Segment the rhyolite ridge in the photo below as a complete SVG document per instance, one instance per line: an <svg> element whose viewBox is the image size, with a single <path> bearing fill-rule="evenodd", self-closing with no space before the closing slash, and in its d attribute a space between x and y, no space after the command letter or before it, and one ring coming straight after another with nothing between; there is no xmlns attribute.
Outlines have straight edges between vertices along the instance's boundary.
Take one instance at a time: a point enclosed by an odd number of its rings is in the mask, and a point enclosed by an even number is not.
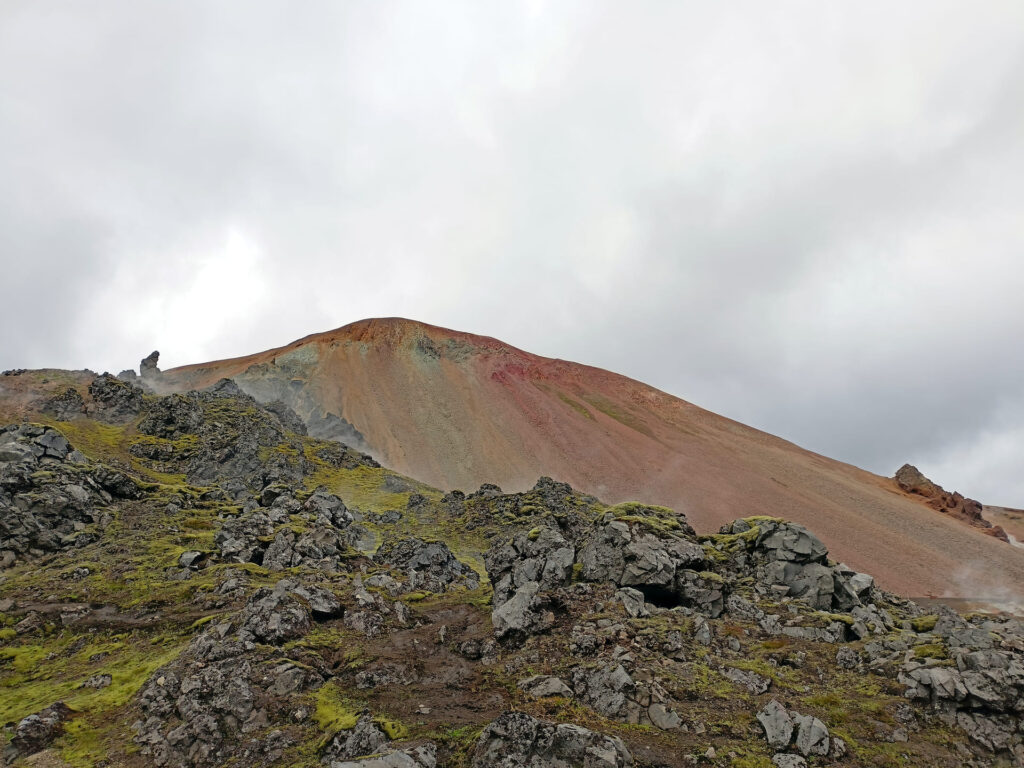
<svg viewBox="0 0 1024 768"><path fill-rule="evenodd" d="M976 599L1003 595L1006 585L1024 585L1024 555L967 515L939 513L926 497L905 490L892 478L882 477L812 452L624 376L582 364L539 356L495 339L400 318L379 318L360 321L252 355L167 369L150 379L159 392L203 389L226 377L263 404L280 400L297 413L311 436L339 440L397 471L444 490L469 489L493 482L507 490L527 490L539 476L549 475L611 503L632 501L665 506L685 512L696 531L711 532L742 515L781 515L816 532L838 559L873 576L886 588L908 595L934 594Z"/></svg>
<svg viewBox="0 0 1024 768"><path fill-rule="evenodd" d="M715 533L699 534L682 512L636 501L610 504L545 475L519 493L486 483L473 492L443 491L394 472L355 447L307 434L309 428L285 402L260 403L230 380L203 390L164 394L129 377L27 372L42 392L21 421L0 427L0 721L5 722L3 760L9 766L328 766L332 768L599 768L711 766L1007 766L1024 762L1024 625L1006 614L961 614L940 603L921 605L882 589L872 576L835 560L813 530L778 516L738 514ZM160 378L154 356L146 377Z"/></svg>

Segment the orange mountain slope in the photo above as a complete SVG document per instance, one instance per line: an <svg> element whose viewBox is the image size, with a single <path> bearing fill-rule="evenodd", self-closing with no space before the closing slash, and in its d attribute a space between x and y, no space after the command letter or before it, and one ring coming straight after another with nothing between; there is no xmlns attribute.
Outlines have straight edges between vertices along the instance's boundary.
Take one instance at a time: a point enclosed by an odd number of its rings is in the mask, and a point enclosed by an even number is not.
<svg viewBox="0 0 1024 768"><path fill-rule="evenodd" d="M551 475L610 502L632 500L669 506L685 513L699 532L710 532L737 516L770 515L799 521L822 537L839 560L873 574L883 586L906 594L1017 599L1024 583L1024 552L938 513L903 492L890 480L805 450L786 441L715 414L629 378L589 366L533 355L492 339L400 319L374 319L359 322L251 356L177 368L162 374L168 389L202 388L228 376L259 399L285 399L315 428L336 422L387 466L439 487L471 490L488 481L510 490L527 488L541 475Z"/></svg>

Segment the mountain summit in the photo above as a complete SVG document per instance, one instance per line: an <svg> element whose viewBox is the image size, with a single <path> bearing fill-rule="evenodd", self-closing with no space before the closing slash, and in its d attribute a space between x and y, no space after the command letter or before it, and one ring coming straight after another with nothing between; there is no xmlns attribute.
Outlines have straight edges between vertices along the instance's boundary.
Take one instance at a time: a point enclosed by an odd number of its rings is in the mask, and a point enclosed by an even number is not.
<svg viewBox="0 0 1024 768"><path fill-rule="evenodd" d="M1011 615L964 609L959 600L911 600L885 589L900 577L994 599L1000 577L1020 583L1022 552L958 518L970 505L905 467L897 483L824 459L616 375L525 354L494 341L391 320L365 323L242 360L162 373L153 352L140 374L17 369L0 375L0 718L0 765L57 768L322 768L658 768L799 766L985 768L1024 764L1024 622ZM591 459L621 488L629 479L613 457L675 490L705 525L731 503L736 517L715 530L696 531L685 512L634 501L611 503L545 475L520 492L485 483L472 493L437 488L381 465L384 454L419 461L429 449L440 473L460 448L471 461L452 472L462 479L477 471L519 482L502 457L530 466L531 451L552 457L556 470L600 480ZM977 585L959 579L949 553L991 558ZM810 527L784 519L798 514L839 521L823 542ZM830 546L887 569L885 583ZM367 444L378 456L309 433L311 429ZM560 455L544 444L545 434L559 440Z"/></svg>
<svg viewBox="0 0 1024 768"><path fill-rule="evenodd" d="M172 369L162 374L162 385L169 391L200 389L228 377L259 401L283 400L301 416L313 436L341 439L396 470L444 489L470 489L493 482L508 490L528 489L538 475L552 475L609 502L632 500L671 507L685 514L698 530L712 531L739 515L780 515L813 528L841 561L874 574L882 584L905 593L981 597L1006 591L1003 584L1024 584L1024 553L952 518L938 514L893 481L828 458L716 414L627 377L582 364L534 355L494 339L398 318L364 320L254 355Z"/></svg>

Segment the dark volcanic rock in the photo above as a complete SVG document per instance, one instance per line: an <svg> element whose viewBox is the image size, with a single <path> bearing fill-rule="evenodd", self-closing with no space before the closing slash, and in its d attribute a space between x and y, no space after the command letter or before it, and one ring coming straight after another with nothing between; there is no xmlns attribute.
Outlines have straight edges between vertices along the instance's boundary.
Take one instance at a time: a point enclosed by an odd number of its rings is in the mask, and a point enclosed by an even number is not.
<svg viewBox="0 0 1024 768"><path fill-rule="evenodd" d="M63 724L73 715L73 711L62 702L56 703L37 713L27 716L18 723L13 736L3 754L4 760L9 763L15 759L33 754L45 748L64 732Z"/></svg>
<svg viewBox="0 0 1024 768"><path fill-rule="evenodd" d="M89 386L89 392L93 402L93 413L99 420L112 423L124 423L132 420L140 414L144 406L142 389L105 373L92 381Z"/></svg>
<svg viewBox="0 0 1024 768"><path fill-rule="evenodd" d="M475 590L479 585L479 577L470 567L458 561L447 546L440 542L428 542L412 537L400 539L386 539L373 558L377 563L390 566L404 573L407 578L405 591L422 590L439 593L458 587Z"/></svg>
<svg viewBox="0 0 1024 768"><path fill-rule="evenodd" d="M176 661L154 673L137 696L144 719L137 723L135 740L154 765L172 768L204 768L225 764L231 756L252 755L249 765L275 764L285 745L273 732L265 733L268 723L281 720L297 707L297 699L305 692L324 683L320 673L293 663L272 646L304 636L315 618L339 615L342 607L335 596L323 588L293 580L282 580L272 589L261 589L254 593L238 617L238 634L231 635L232 623L217 624L196 637Z"/></svg>
<svg viewBox="0 0 1024 768"><path fill-rule="evenodd" d="M140 377L144 383L151 384L159 379L161 375L161 371L158 367L158 362L160 354L159 351L154 351L140 361Z"/></svg>
<svg viewBox="0 0 1024 768"><path fill-rule="evenodd" d="M506 712L484 729L477 742L471 765L472 768L550 768L554 766L585 766L589 768L627 768L634 765L632 756L622 740L575 725L549 723L518 712Z"/></svg>
<svg viewBox="0 0 1024 768"><path fill-rule="evenodd" d="M83 397L75 387L68 387L67 389L45 401L41 408L43 412L54 417L60 421L68 421L85 413L85 403Z"/></svg>
<svg viewBox="0 0 1024 768"><path fill-rule="evenodd" d="M0 427L0 567L10 566L16 559L84 545L96 540L97 531L107 524L109 516L104 510L114 497L136 498L142 493L133 480L120 471L92 463L74 449L61 433L51 428L28 424Z"/></svg>

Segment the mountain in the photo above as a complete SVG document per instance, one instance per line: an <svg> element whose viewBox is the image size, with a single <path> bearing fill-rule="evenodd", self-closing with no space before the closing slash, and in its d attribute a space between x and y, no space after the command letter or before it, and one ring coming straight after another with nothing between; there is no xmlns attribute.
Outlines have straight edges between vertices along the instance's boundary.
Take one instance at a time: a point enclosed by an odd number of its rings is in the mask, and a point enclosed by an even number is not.
<svg viewBox="0 0 1024 768"><path fill-rule="evenodd" d="M1019 596L1024 579L1024 552L929 508L922 498L904 491L893 481L809 451L621 375L585 365L537 356L494 339L395 318L366 320L253 355L164 371L160 381L167 391L206 387L226 377L261 401L284 400L306 421L311 434L342 439L396 470L443 489L471 490L488 481L508 490L528 489L539 475L551 475L609 502L632 500L671 507L685 514L698 531L711 532L739 515L782 516L815 529L836 556L854 568L873 573L883 585L906 594L990 599Z"/></svg>
<svg viewBox="0 0 1024 768"><path fill-rule="evenodd" d="M871 575L837 564L814 531L778 517L740 515L714 534L699 535L681 512L636 502L610 504L548 477L511 494L487 484L469 495L419 482L342 443L311 437L295 412L279 399L262 405L227 379L199 391L160 395L108 374L45 370L0 375L0 724L0 765L16 768L636 768L799 768L810 765L843 768L996 768L1024 764L1024 622L1007 614L958 612L946 604L905 599L880 588ZM151 358L143 384L160 379Z"/></svg>

